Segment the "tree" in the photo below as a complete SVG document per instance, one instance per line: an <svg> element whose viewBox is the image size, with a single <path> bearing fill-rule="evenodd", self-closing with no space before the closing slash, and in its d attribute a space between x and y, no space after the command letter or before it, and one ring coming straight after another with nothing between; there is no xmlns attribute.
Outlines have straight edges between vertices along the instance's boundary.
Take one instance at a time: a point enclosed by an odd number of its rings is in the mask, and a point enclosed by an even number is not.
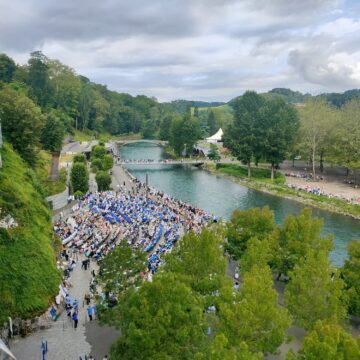
<svg viewBox="0 0 360 360"><path fill-rule="evenodd" d="M39 106L43 109L49 104L52 98L52 88L50 82L48 60L46 56L40 51L35 51L30 54L30 58L28 61L28 71L27 82L30 87L29 94L32 99L37 102Z"/></svg>
<svg viewBox="0 0 360 360"><path fill-rule="evenodd" d="M174 115L173 117L171 114L168 114L164 116L161 121L159 135L160 140L169 140L171 135L171 128L173 120Z"/></svg>
<svg viewBox="0 0 360 360"><path fill-rule="evenodd" d="M302 347L297 356L292 352L289 353L286 358L288 360L318 360L322 359L331 360L356 360L360 358L360 337L357 342L353 337L353 336L345 331L337 324L329 324L325 322L318 321L315 326L313 331L310 332L305 338Z"/></svg>
<svg viewBox="0 0 360 360"><path fill-rule="evenodd" d="M196 142L200 137L201 131L199 123L188 113L181 118L177 118L173 120L171 129L171 133L170 144L178 156L182 155L184 151L186 155L190 155Z"/></svg>
<svg viewBox="0 0 360 360"><path fill-rule="evenodd" d="M254 265L249 272L245 273L242 287L240 291L239 298L229 303L222 303L219 311L220 315L222 330L232 344L236 344L242 341L246 343L251 351L255 352L270 353L274 353L277 349L284 341L285 331L291 323L290 317L288 312L285 308L278 306L278 296L276 290L273 289L273 283L271 269L267 266L260 266Z"/></svg>
<svg viewBox="0 0 360 360"><path fill-rule="evenodd" d="M83 154L77 154L75 155L74 155L73 159L73 163L82 163L86 165L87 163L86 156Z"/></svg>
<svg viewBox="0 0 360 360"><path fill-rule="evenodd" d="M311 209L303 209L298 216L289 215L285 220L278 237L278 247L275 256L274 264L280 274L288 275L289 271L293 269L300 260L305 257L309 250L319 251L322 250L328 252L332 249L332 236L330 235L323 238L321 235L323 220L319 218L313 218Z"/></svg>
<svg viewBox="0 0 360 360"><path fill-rule="evenodd" d="M74 70L58 61L59 60L48 60L47 62L50 81L53 91L53 106L56 108L61 110L74 119L75 119L78 114L78 104L81 86L81 81L77 76Z"/></svg>
<svg viewBox="0 0 360 360"><path fill-rule="evenodd" d="M58 118L54 113L48 113L45 125L42 130L41 139L44 149L48 150L52 152L57 152L61 150L63 140L65 133L64 126Z"/></svg>
<svg viewBox="0 0 360 360"><path fill-rule="evenodd" d="M111 154L107 154L103 157L102 162L102 167L104 171L108 171L108 170L112 169L112 168L114 164L113 156Z"/></svg>
<svg viewBox="0 0 360 360"><path fill-rule="evenodd" d="M0 90L0 113L4 138L11 143L14 148L21 156L25 160L30 164L34 165L36 161L36 157L40 143L40 137L44 122L44 118L39 107L34 102L21 92L17 92L7 87Z"/></svg>
<svg viewBox="0 0 360 360"><path fill-rule="evenodd" d="M103 159L107 152L107 151L105 147L101 145L96 145L92 147L91 154L92 159L98 158L99 159Z"/></svg>
<svg viewBox="0 0 360 360"><path fill-rule="evenodd" d="M323 320L338 323L344 319L346 314L346 308L344 304L343 293L344 283L339 277L335 269L330 266L327 251L319 251L309 250L305 257L303 257L290 273L290 281L285 290L285 302L296 323L307 330L313 329L317 320Z"/></svg>
<svg viewBox="0 0 360 360"><path fill-rule="evenodd" d="M229 148L236 157L246 165L248 166L248 177L251 177L251 161L254 156L257 163L260 155L259 149L260 145L259 131L261 119L261 110L265 101L262 97L255 92L251 91L247 91L243 96L237 99L234 105L235 114L234 119L234 123L225 130L224 139L224 145Z"/></svg>
<svg viewBox="0 0 360 360"><path fill-rule="evenodd" d="M360 317L360 241L352 240L348 245L348 250L349 258L345 262L341 270L341 274L343 279L345 283L346 292L348 296L349 300L349 310L350 314Z"/></svg>
<svg viewBox="0 0 360 360"><path fill-rule="evenodd" d="M210 144L210 150L208 154L208 158L212 160L219 160L221 158L219 152L218 147L214 144Z"/></svg>
<svg viewBox="0 0 360 360"><path fill-rule="evenodd" d="M207 124L209 131L210 135L213 135L217 131L216 120L214 112L211 109L208 115Z"/></svg>
<svg viewBox="0 0 360 360"><path fill-rule="evenodd" d="M103 167L103 160L100 158L93 158L91 162L91 165L93 172L97 173L96 172L104 170Z"/></svg>
<svg viewBox="0 0 360 360"><path fill-rule="evenodd" d="M111 348L110 358L133 359L168 359L172 358L181 359L191 359L202 349L205 339L205 333L202 325L203 317L203 306L200 299L193 295L190 288L178 280L175 274L159 273L152 282L145 282L138 290L131 288L127 291L126 296L120 298L119 303L113 313L113 322L121 329L122 335Z"/></svg>
<svg viewBox="0 0 360 360"><path fill-rule="evenodd" d="M88 183L89 177L88 171L86 165L82 163L74 163L71 170L71 179L72 189L75 194L78 190L79 191L83 194L87 192L89 187Z"/></svg>
<svg viewBox="0 0 360 360"><path fill-rule="evenodd" d="M5 54L0 54L0 81L7 82L5 83L9 83L12 81L14 73L16 69L16 66L14 60L9 57Z"/></svg>
<svg viewBox="0 0 360 360"><path fill-rule="evenodd" d="M255 237L261 241L268 237L275 229L275 224L274 213L267 207L262 208L254 208L244 211L236 209L233 213L230 221L227 225L226 234L227 239L226 250L236 258L240 258L246 250L248 241L253 237Z"/></svg>
<svg viewBox="0 0 360 360"><path fill-rule="evenodd" d="M220 289L226 281L226 259L223 254L223 235L221 229L210 229L204 228L200 234L196 234L191 232L182 238L178 245L167 258L165 267L166 271L174 273L191 287L195 291L203 295L210 295L215 291Z"/></svg>
<svg viewBox="0 0 360 360"><path fill-rule="evenodd" d="M97 183L98 189L99 191L103 191L110 190L111 186L111 176L105 171L98 171L96 174L95 178Z"/></svg>
<svg viewBox="0 0 360 360"><path fill-rule="evenodd" d="M329 135L333 126L334 114L334 110L328 105L324 99L317 98L307 101L305 106L299 108L300 124L300 136L303 141L303 145L309 152L312 163L312 173L313 179L316 179L315 163L316 157L319 153L319 151L326 139Z"/></svg>
<svg viewBox="0 0 360 360"><path fill-rule="evenodd" d="M274 180L275 169L286 157L292 146L299 127L298 115L293 106L288 104L282 98L276 98L265 103L262 110L262 122L260 140L261 146L261 151L264 157L271 165L271 179Z"/></svg>

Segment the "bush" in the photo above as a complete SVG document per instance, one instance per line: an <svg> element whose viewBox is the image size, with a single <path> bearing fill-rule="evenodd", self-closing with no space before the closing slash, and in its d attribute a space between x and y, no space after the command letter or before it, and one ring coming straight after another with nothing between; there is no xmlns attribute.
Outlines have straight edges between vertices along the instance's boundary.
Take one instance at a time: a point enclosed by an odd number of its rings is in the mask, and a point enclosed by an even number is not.
<svg viewBox="0 0 360 360"><path fill-rule="evenodd" d="M71 171L71 180L72 188L74 192L80 191L85 194L88 190L89 186L88 182L89 178L89 176L87 168L83 163L74 163L74 164Z"/></svg>
<svg viewBox="0 0 360 360"><path fill-rule="evenodd" d="M107 152L106 148L104 146L98 145L94 145L96 146L93 146L91 154L92 159L98 158L103 159Z"/></svg>
<svg viewBox="0 0 360 360"><path fill-rule="evenodd" d="M98 188L98 191L105 191L110 189L111 181L111 177L107 172L103 171L99 171L96 175L96 180Z"/></svg>
<svg viewBox="0 0 360 360"><path fill-rule="evenodd" d="M103 167L104 163L103 160L99 159L100 158L96 158L92 160L92 164L91 164L93 172L95 172L95 173L99 171L104 170Z"/></svg>
<svg viewBox="0 0 360 360"><path fill-rule="evenodd" d="M84 194L84 193L78 190L78 191L75 192L74 195L77 199L82 197Z"/></svg>
<svg viewBox="0 0 360 360"><path fill-rule="evenodd" d="M73 163L82 163L86 165L87 161L85 155L83 154L78 154L73 157Z"/></svg>
<svg viewBox="0 0 360 360"><path fill-rule="evenodd" d="M113 156L109 154L108 154L104 156L102 164L103 170L106 171L110 170L113 167L114 163Z"/></svg>

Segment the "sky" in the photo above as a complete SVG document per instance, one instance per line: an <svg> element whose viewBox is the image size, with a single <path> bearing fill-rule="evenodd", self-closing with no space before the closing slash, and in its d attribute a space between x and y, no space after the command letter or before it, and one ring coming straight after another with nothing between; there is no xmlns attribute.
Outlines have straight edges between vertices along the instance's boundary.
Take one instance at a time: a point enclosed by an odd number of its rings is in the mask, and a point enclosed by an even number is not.
<svg viewBox="0 0 360 360"><path fill-rule="evenodd" d="M279 86L314 94L325 92L339 92L360 87L360 1L331 0L66 0L0 0L0 51L10 55L17 63L25 64L31 51L41 50L50 58L59 60L93 81L107 85L109 89L136 95L143 94L156 97L160 101L186 99L210 101L227 101L247 90L263 92Z"/></svg>

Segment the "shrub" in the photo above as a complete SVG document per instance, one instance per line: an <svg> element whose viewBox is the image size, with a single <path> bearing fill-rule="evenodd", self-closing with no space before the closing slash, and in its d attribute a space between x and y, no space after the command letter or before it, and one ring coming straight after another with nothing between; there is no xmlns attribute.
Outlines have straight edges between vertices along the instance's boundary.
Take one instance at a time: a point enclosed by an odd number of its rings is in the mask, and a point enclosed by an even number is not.
<svg viewBox="0 0 360 360"><path fill-rule="evenodd" d="M74 163L74 164L71 171L71 178L72 188L74 192L80 191L85 194L88 190L89 185L88 184L89 176L87 168L83 163Z"/></svg>
<svg viewBox="0 0 360 360"><path fill-rule="evenodd" d="M87 162L86 158L84 154L78 154L73 157L73 163L81 163L86 164Z"/></svg>
<svg viewBox="0 0 360 360"><path fill-rule="evenodd" d="M103 170L106 171L110 170L113 167L114 163L113 156L109 154L108 154L104 156L102 164Z"/></svg>
<svg viewBox="0 0 360 360"><path fill-rule="evenodd" d="M99 171L96 175L96 181L98 186L98 190L101 191L105 191L110 189L111 181L111 177L107 172L103 171Z"/></svg>

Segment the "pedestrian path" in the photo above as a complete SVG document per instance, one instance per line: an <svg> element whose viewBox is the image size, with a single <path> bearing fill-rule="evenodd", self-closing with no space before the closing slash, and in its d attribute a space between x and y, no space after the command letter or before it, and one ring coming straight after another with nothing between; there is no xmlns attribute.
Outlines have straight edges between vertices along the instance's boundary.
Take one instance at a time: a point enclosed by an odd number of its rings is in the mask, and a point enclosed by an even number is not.
<svg viewBox="0 0 360 360"><path fill-rule="evenodd" d="M84 295L88 292L91 275L91 270L95 268L95 264L91 263L90 270L86 270L81 269L81 262L83 258L79 257L77 264L71 275L71 281L73 285L69 291L72 301L76 298L79 302L79 321L78 328L74 330L72 322L67 316L64 310L58 320L52 323L51 328L44 330L40 330L24 338L19 338L11 341L10 346L12 351L18 360L38 360L42 359L41 343L43 340L48 342L48 353L45 360L79 360L80 356L88 355L92 353L96 359L101 359L109 350L111 343L119 336L118 332L109 327L100 327L97 320L93 320L92 324L89 323L86 304L83 303Z"/></svg>

